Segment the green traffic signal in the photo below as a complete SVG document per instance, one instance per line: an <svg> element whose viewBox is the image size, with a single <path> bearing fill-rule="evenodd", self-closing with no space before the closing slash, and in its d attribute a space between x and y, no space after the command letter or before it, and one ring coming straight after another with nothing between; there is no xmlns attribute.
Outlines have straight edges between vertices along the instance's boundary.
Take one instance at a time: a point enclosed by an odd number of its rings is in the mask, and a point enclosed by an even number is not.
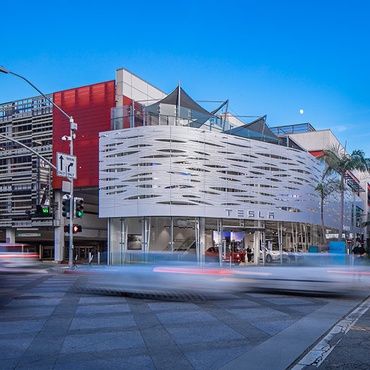
<svg viewBox="0 0 370 370"><path fill-rule="evenodd" d="M50 207L48 206L37 205L36 208L35 216L40 217L47 217L51 215Z"/></svg>
<svg viewBox="0 0 370 370"><path fill-rule="evenodd" d="M42 207L42 215L44 216L48 216L50 215L50 211L49 207Z"/></svg>
<svg viewBox="0 0 370 370"><path fill-rule="evenodd" d="M74 200L74 212L75 218L82 218L84 214L84 199L82 198L76 197Z"/></svg>

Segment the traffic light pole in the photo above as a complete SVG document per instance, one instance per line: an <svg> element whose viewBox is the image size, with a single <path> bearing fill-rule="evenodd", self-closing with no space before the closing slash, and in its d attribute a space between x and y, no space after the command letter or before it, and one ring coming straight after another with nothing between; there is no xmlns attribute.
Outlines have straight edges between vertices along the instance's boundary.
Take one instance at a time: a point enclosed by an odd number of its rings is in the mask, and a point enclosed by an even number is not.
<svg viewBox="0 0 370 370"><path fill-rule="evenodd" d="M74 182L73 175L70 179L70 200L69 198L70 204L69 225L69 268L73 267L73 256L74 252L73 239L73 227L74 205ZM75 127L74 126L75 124L72 117L70 117L70 155L73 156L74 151L73 144Z"/></svg>
<svg viewBox="0 0 370 370"><path fill-rule="evenodd" d="M73 143L75 131L77 130L77 125L74 121L72 116L68 115L65 111L39 89L33 83L23 76L9 70L2 66L0 66L0 73L9 74L14 76L23 80L33 88L66 117L69 119L70 127L70 155L73 155ZM70 184L70 214L69 218L70 222L69 233L69 267L73 267L73 204L74 184L73 177L69 178ZM55 169L55 166L41 156L36 152L24 145L20 144L22 146L29 150L45 161ZM2 137L9 138L2 134ZM19 144L14 138L13 141Z"/></svg>

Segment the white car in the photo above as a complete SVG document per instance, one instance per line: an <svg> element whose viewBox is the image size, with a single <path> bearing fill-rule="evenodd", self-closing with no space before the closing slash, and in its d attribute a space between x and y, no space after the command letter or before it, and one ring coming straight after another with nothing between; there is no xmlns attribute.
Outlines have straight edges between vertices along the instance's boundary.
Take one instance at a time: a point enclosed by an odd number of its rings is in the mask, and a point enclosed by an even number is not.
<svg viewBox="0 0 370 370"><path fill-rule="evenodd" d="M281 261L281 256L280 251L276 249L272 249L264 248L265 249L261 250L260 251L259 259L261 263L263 260L268 264ZM282 259L283 263L291 262L290 261L289 254L283 250L282 255Z"/></svg>

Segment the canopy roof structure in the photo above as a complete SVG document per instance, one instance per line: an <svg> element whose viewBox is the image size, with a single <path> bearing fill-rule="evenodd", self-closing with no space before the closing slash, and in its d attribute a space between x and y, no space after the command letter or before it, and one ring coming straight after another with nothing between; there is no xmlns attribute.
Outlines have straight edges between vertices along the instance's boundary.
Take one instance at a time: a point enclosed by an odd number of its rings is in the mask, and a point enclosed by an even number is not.
<svg viewBox="0 0 370 370"><path fill-rule="evenodd" d="M244 125L232 128L224 132L226 133L238 136L257 139L262 139L269 142L278 143L279 139L270 129L266 124L266 120L267 116L265 115L258 118L252 122Z"/></svg>
<svg viewBox="0 0 370 370"><path fill-rule="evenodd" d="M192 99L182 88L178 85L171 93L164 98L155 104L165 104L178 106L183 108L187 108L193 111L201 113L207 115L211 117L212 113L209 112Z"/></svg>
<svg viewBox="0 0 370 370"><path fill-rule="evenodd" d="M279 138L268 126L266 122L267 115L259 117L251 122L245 123L239 119L239 125L227 119L233 115L227 113L229 101L227 100L211 112L204 108L188 95L184 89L178 85L175 89L162 99L150 105L145 107L145 111L153 117L158 117L157 123L171 125L171 124L187 126L197 128L208 126L210 130L218 130L231 135L279 144L280 142ZM226 113L221 113L222 109Z"/></svg>

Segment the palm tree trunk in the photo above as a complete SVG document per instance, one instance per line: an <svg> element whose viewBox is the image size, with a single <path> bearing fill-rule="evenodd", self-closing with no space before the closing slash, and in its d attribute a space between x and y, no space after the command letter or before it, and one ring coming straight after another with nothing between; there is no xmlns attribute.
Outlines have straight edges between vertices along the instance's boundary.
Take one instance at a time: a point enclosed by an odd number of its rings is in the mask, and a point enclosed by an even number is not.
<svg viewBox="0 0 370 370"><path fill-rule="evenodd" d="M321 200L320 209L321 223L322 239L322 243L325 244L326 242L325 228L324 221L324 200L322 196Z"/></svg>
<svg viewBox="0 0 370 370"><path fill-rule="evenodd" d="M342 237L344 225L344 195L345 191L344 186L344 173L341 174L340 185L340 223L339 236L339 240L342 240Z"/></svg>

